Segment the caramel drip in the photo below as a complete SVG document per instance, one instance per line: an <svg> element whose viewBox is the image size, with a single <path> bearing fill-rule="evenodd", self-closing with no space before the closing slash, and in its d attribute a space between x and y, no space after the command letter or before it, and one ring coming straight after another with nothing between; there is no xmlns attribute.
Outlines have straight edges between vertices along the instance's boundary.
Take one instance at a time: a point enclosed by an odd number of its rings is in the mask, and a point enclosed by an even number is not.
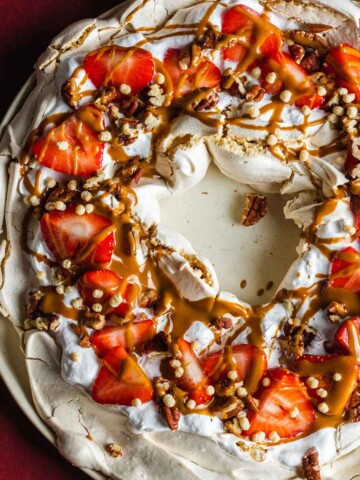
<svg viewBox="0 0 360 480"><path fill-rule="evenodd" d="M150 1L148 0L142 0L144 1L140 4L129 13L125 20L125 24L126 23L132 22L131 21L138 11L139 11Z"/></svg>
<svg viewBox="0 0 360 480"><path fill-rule="evenodd" d="M223 121L215 116L212 112L198 112L193 110L192 105L196 104L202 100L207 98L209 94L213 90L209 89L205 89L201 90L197 90L183 98L179 98L176 102L176 105L179 105L184 112L190 116L195 117L203 123L209 126L216 128L222 125ZM181 82L179 82L177 89L181 88ZM195 80L195 82L200 81L200 77ZM200 75L202 70L199 70ZM186 72L184 75L186 76Z"/></svg>
<svg viewBox="0 0 360 480"><path fill-rule="evenodd" d="M115 227L112 225L110 226L105 228L101 231L92 237L90 240L83 249L79 252L79 254L75 260L76 262L80 263L90 256L91 254L99 243L106 239L111 233L115 231Z"/></svg>
<svg viewBox="0 0 360 480"><path fill-rule="evenodd" d="M74 104L78 104L82 99L87 97L92 96L95 90L81 90L88 80L88 76L86 72L83 67L79 66L74 71L72 75L69 80L70 89L72 96L72 100ZM80 82L77 78L79 74L83 74L83 76Z"/></svg>
<svg viewBox="0 0 360 480"><path fill-rule="evenodd" d="M68 282L74 284L88 268L108 268L124 279L114 293L126 297L129 306L125 315L129 328L124 328L127 344L131 351L135 343L130 323L134 320L133 307L142 290L155 289L158 297L155 309L166 313L167 323L165 331L170 333L173 342L182 337L196 319L213 330L214 320L230 315L241 319L241 323L227 340L224 355L219 361L219 372L225 368L237 369L231 344L239 334L248 331L247 341L262 348L266 347L262 331L262 321L275 304L284 300L280 294L269 304L250 308L215 297L192 302L183 297L175 284L159 267L159 260L170 250L150 246L151 254L139 263L138 254L143 244L149 246L147 233L134 219L131 212L137 200L134 190L124 185L118 209L112 210L100 202L109 193L104 193L94 201L95 211L109 219L111 224L89 240L73 261L76 272ZM156 159L156 150L160 142L169 132L173 120L182 111L209 126L218 127L223 123L212 112L194 112L194 105L209 96L211 89L199 89L206 66L200 67L194 75L193 92L185 97L180 95L190 73L185 71L175 86L161 61L154 59L155 71L164 74L165 103L162 107L147 107L150 112L161 118L161 124L152 135L152 159ZM327 402L330 409L328 415L318 414L311 431L328 426L337 426L343 422L343 410L357 380L356 368L360 353L359 339L354 325L350 324L349 337L351 355L315 365L305 360L298 362L297 369L300 376L321 375L333 375L336 371L342 374L342 381L334 383ZM342 301L346 305L349 315L357 315L360 311L360 297L349 290L327 287L327 275L317 275L317 281L313 285L286 292L288 298L293 300L295 316L306 304L306 311L301 317L302 325L306 325L317 312L333 300ZM232 40L246 48L245 56L236 69L236 74L241 75L262 56L261 47L271 34L281 45L281 31L268 22L268 9L259 17L244 8L240 13L251 22L233 35L223 35L215 48L224 49ZM200 22L186 25L173 24L165 26L166 33L151 35L126 51L122 58L115 62L116 48L110 46L99 49L96 55L101 56L104 50L111 48L109 62L110 68L103 83L112 83L116 72L122 69L136 48L151 42L182 35L192 35L199 42L210 24L211 15L221 2L217 0L210 4ZM261 116L269 114L270 118L266 125L256 125L247 117L230 119L227 123L251 130L263 130L274 134L279 127L287 131L298 130L303 132L324 122L324 118L311 121L306 117L302 125L282 127L285 103L275 100L259 109ZM344 199L347 191L340 187L334 198L328 199L315 209L313 224L306 235L307 241L316 246L329 260L334 251L327 246L340 240L319 238L317 232L325 217L335 211L338 201ZM30 136L21 161L25 188L33 195L40 195L40 170L33 185L26 173L27 154L35 138L47 133L49 126L58 126L66 140L64 122L70 114L57 114L45 119ZM42 287L41 311L45 314L54 313L81 322L82 312L64 304L64 296L57 293L55 287ZM115 238L115 249L110 265L84 265L98 244L112 234ZM271 67L292 91L292 100L311 92L311 83L309 79L299 85L289 71L281 70L275 62ZM80 120L77 135L81 137L82 121L98 132L104 128L103 115L96 109L90 106L80 109L76 114ZM87 96L93 95L95 91L81 91L87 80L86 74L79 66L69 80L76 103ZM360 267L360 253L341 252L338 258L350 264L330 277L334 279L355 274ZM255 392L263 372L262 358L255 356L244 385L250 394ZM27 236L34 209L30 209L23 222L21 244L24 251L52 267L58 265L44 256L32 251L28 246ZM133 385L133 370L136 359L131 355L123 361L119 372L114 372L119 379L129 385ZM283 161L298 160L298 151L280 142L281 152L271 146L271 152ZM309 154L321 157L345 150L338 137L332 144L313 150ZM129 158L123 148L114 142L107 149L114 162L125 163ZM182 400L186 392L176 387L174 391L178 406L184 414L193 413ZM208 408L195 411L200 414L213 415L218 413L219 400L215 399ZM110 303L105 302L102 312L110 323L117 323L119 319L112 317ZM128 23L149 0L145 0L125 18ZM50 131L40 156L41 161L54 132ZM153 165L149 164L142 174L151 177L154 173ZM225 80L225 88L230 88L234 78L230 77ZM277 335L282 329L285 319L280 319ZM83 76L80 82L76 79L81 69ZM265 290L270 290L274 285L269 281ZM318 190L316 178L310 178ZM247 283L244 279L240 285L244 289ZM257 294L265 293L263 288ZM310 174L309 165L305 162Z"/></svg>
<svg viewBox="0 0 360 480"><path fill-rule="evenodd" d="M57 262L54 262L44 255L34 251L29 247L28 242L28 238L29 226L33 216L33 209L30 208L25 215L23 219L20 237L20 244L23 251L27 254L32 256L39 262L43 262L47 265L51 267L55 266Z"/></svg>
<svg viewBox="0 0 360 480"><path fill-rule="evenodd" d="M57 314L73 320L79 320L80 315L80 311L75 309L76 308L66 306L63 301L64 297L63 295L57 293L54 287L42 287L42 291L44 295L42 299L40 307L42 312L45 314Z"/></svg>
<svg viewBox="0 0 360 480"><path fill-rule="evenodd" d="M173 84L171 77L168 72L165 68L162 62L155 58L154 59L154 60L156 72L163 74L165 80L164 84L166 96L165 101L163 107L168 107L170 106L174 91Z"/></svg>
<svg viewBox="0 0 360 480"><path fill-rule="evenodd" d="M113 161L120 163L124 163L130 159L131 157L125 153L124 149L121 145L117 145L115 141L113 141L111 145L109 147L107 151L108 154Z"/></svg>
<svg viewBox="0 0 360 480"><path fill-rule="evenodd" d="M136 44L136 47L141 47L153 41L157 41L176 36L180 35L179 34L178 32L171 32L171 33L159 35L150 36L140 41ZM195 29L192 29L181 32L181 35L194 35L196 31Z"/></svg>
<svg viewBox="0 0 360 480"><path fill-rule="evenodd" d="M207 27L210 18L213 13L221 1L222 0L216 0L209 7L199 23L198 24L197 29L195 33L195 41L198 41L204 33Z"/></svg>
<svg viewBox="0 0 360 480"><path fill-rule="evenodd" d="M22 176L23 178L23 182L24 186L29 193L31 195L40 196L41 194L40 186L41 172L42 171L38 170L35 175L35 181L33 185L28 175L24 173Z"/></svg>
<svg viewBox="0 0 360 480"><path fill-rule="evenodd" d="M219 48L221 48L229 43L232 38L239 44L246 47L246 53L243 59L238 66L235 73L240 75L248 70L249 68L257 59L262 57L261 47L270 35L275 35L280 47L282 40L282 35L280 30L275 26L271 24L265 19L254 14L245 9L241 9L241 15L248 19L252 24L249 32L249 27L248 25L243 28L235 35L224 35L223 45L219 44ZM230 88L233 82L233 78L229 76L228 80L224 83L225 88ZM291 77L288 78L290 88L292 85L295 91L297 86Z"/></svg>
<svg viewBox="0 0 360 480"><path fill-rule="evenodd" d="M335 373L340 373L342 377L340 381L336 382L334 381L332 386L326 399L326 403L329 408L327 415L332 416L341 416L350 396L356 385L358 373L357 368L357 362L355 358L351 356L340 356L338 357L314 364L314 363L306 359L300 360L297 364L297 371L301 377L318 376L326 376L332 378ZM321 421L326 425L326 417Z"/></svg>

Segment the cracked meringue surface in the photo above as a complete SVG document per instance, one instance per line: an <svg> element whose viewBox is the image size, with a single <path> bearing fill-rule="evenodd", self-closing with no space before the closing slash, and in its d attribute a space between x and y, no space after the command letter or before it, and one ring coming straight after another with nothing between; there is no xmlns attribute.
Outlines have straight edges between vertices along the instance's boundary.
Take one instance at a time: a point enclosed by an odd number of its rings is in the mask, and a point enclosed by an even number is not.
<svg viewBox="0 0 360 480"><path fill-rule="evenodd" d="M231 337L231 346L248 343L253 325L247 320L251 307L220 288L214 268L208 259L198 257L191 245L181 234L161 226L161 198L191 189L203 179L211 162L215 163L223 175L263 192L279 192L289 198L284 213L306 233L298 246L299 258L291 265L272 302L251 319L258 325L269 368L281 366L283 351L280 328L291 319L308 317L307 327L316 329L315 340L306 347L306 355L326 355L325 341L333 338L336 328L330 321L323 305L313 306L332 267L332 254L349 247L359 252L358 242L351 229L355 223L344 165L347 150L343 144L331 149L339 134L327 111L315 109L306 116L299 107L282 102L282 117L268 133L275 112L281 102L266 93L260 102L247 101L221 91L218 104L204 116L192 115L186 110L175 118L156 146L155 159L152 158L152 130L145 128L131 144L122 146L122 156L154 160L152 173L131 183L130 217L148 237L135 243L134 256L139 274L148 279L147 287L158 288L147 271L149 258L155 258L161 275L175 285L179 296L190 304L203 301L223 302L232 307L222 317L231 319L231 329L215 336L213 327L196 316L179 327L168 314L134 302L133 315L156 321L156 332L175 332L194 346L195 353L201 357L220 351ZM318 448L320 464L329 464L357 447L360 442L359 423L328 425L289 443L253 442L228 432L218 416L189 412L181 416L176 434L172 435L153 401L137 406L99 406L88 397L102 363L93 348L82 348L76 331L77 317L67 316L78 297L78 282L68 289L66 284L61 294L65 310L57 311L59 324L53 332L32 331L24 333L25 350L34 400L40 414L56 433L60 452L75 465L115 478L166 478L171 467L177 478L259 478L263 475L279 479L295 478L294 470L310 447ZM201 23L204 18L220 31L224 12L242 2L180 2L154 0L125 5L106 19L79 22L58 36L37 64L37 85L3 137L0 148L4 176L10 158L10 177L5 208L6 240L2 245L2 273L1 308L16 326L22 328L24 296L28 289L60 287L65 280L54 267L56 257L44 240L39 219L28 217L25 227L27 241L25 250L21 239L27 210L22 198L32 198L30 185L44 192L49 178L60 184L69 182L73 177L37 163L27 164L25 177L21 160L30 135L48 118L54 119L43 127L43 136L56 125L57 116L73 112L60 93L69 77L79 96L77 108L86 107L96 87L86 74L83 65L84 55L108 43L127 48L140 46L160 62L164 61L168 49L181 49L194 41L194 33L188 33L185 27ZM281 29L302 29L303 21L334 26L321 33L323 41L331 46L347 38L351 44L359 21L359 8L349 1L336 2L322 1L300 5L296 2L269 1L265 7L269 22ZM101 176L97 177L101 186L91 191L98 213L118 212L125 200L102 185L117 174L111 143L104 146ZM138 352L138 363L150 379L162 375L161 360ZM111 440L125 446L123 459L115 460L106 455L104 447ZM221 52L215 50L210 56L214 65L223 71L236 68L236 63L222 58ZM251 72L245 72L243 81L249 88L258 83ZM246 5L261 14L264 10L264 4L251 0ZM252 107L265 113L257 116L247 115ZM275 146L268 141L270 133L277 137ZM87 326L84 336L92 337L93 329ZM300 151L310 152L309 158L302 160ZM136 275L130 271L130 281L136 282ZM106 116L105 129L111 124ZM127 116L119 114L118 122Z"/></svg>

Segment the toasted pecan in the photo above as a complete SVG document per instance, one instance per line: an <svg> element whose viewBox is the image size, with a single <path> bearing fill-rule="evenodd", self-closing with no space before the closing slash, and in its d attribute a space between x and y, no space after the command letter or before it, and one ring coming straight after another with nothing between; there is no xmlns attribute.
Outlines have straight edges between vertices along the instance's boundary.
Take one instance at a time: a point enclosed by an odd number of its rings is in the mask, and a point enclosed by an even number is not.
<svg viewBox="0 0 360 480"><path fill-rule="evenodd" d="M170 335L162 331L162 332L157 333L154 337L147 341L143 343L138 351L141 353L151 356L165 356L170 355L168 345L170 342Z"/></svg>
<svg viewBox="0 0 360 480"><path fill-rule="evenodd" d="M100 109L105 110L108 105L113 101L115 100L118 94L118 92L114 86L109 86L105 85L98 90L96 94L96 98L95 103Z"/></svg>
<svg viewBox="0 0 360 480"><path fill-rule="evenodd" d="M323 61L323 58L321 57L315 53L307 53L300 62L301 67L305 69L307 72L312 73L319 71L321 69Z"/></svg>
<svg viewBox="0 0 360 480"><path fill-rule="evenodd" d="M221 415L224 420L226 420L237 416L244 408L244 402L235 396L231 397L230 397L228 401L221 407Z"/></svg>
<svg viewBox="0 0 360 480"><path fill-rule="evenodd" d="M302 467L304 476L306 480L321 480L321 476L318 456L318 451L312 446L305 454L302 460Z"/></svg>
<svg viewBox="0 0 360 480"><path fill-rule="evenodd" d="M347 309L345 304L341 302L333 301L328 305L327 310L328 316L330 321L334 323L338 322L339 321L347 315Z"/></svg>
<svg viewBox="0 0 360 480"><path fill-rule="evenodd" d="M308 31L302 30L293 30L285 32L285 35L297 44L301 45L305 47L319 50L323 51L327 48L325 40L315 32Z"/></svg>
<svg viewBox="0 0 360 480"><path fill-rule="evenodd" d="M265 94L265 90L259 85L253 85L250 89L246 94L246 100L251 101L260 102L263 98Z"/></svg>
<svg viewBox="0 0 360 480"><path fill-rule="evenodd" d="M256 193L251 193L246 196L246 202L245 207L243 211L241 224L245 226L251 226L257 223L267 214L268 210L268 206L267 197L262 195L254 194Z"/></svg>
<svg viewBox="0 0 360 480"><path fill-rule="evenodd" d="M196 111L201 111L210 110L212 109L218 104L219 98L218 94L216 92L209 89L205 89L209 91L208 92L205 98L200 98L202 99L198 100L195 99L193 103L192 104L192 108Z"/></svg>
<svg viewBox="0 0 360 480"><path fill-rule="evenodd" d="M295 318L285 323L283 327L283 333L279 338L280 344L283 350L289 355L296 359L303 355L306 347L309 346L316 336L316 331L311 327L306 324Z"/></svg>
<svg viewBox="0 0 360 480"><path fill-rule="evenodd" d="M124 114L125 116L130 117L137 115L145 109L144 104L140 99L135 96L131 95L127 96L125 96L119 100L118 107L120 112Z"/></svg>
<svg viewBox="0 0 360 480"><path fill-rule="evenodd" d="M305 56L306 52L304 47L295 43L290 45L289 46L289 52L291 56L295 61L298 65L302 61Z"/></svg>

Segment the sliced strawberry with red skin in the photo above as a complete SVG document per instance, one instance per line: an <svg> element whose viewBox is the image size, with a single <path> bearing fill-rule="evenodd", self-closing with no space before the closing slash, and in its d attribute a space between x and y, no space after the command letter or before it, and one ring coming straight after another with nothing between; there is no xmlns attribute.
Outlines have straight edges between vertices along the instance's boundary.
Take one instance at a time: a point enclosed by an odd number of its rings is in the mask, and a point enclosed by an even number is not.
<svg viewBox="0 0 360 480"><path fill-rule="evenodd" d="M120 346L129 351L151 338L155 334L153 320L143 320L132 323L130 326L107 326L100 330L94 332L91 339L93 345L99 357L102 357L115 347Z"/></svg>
<svg viewBox="0 0 360 480"><path fill-rule="evenodd" d="M251 36L253 27L253 22L248 18L244 15L242 10L246 10L258 16L257 12L256 12L248 7L242 5L238 5L231 8L225 12L223 16L222 27L222 32L226 34L235 34L242 29L250 34L248 36L250 41ZM234 45L234 46L223 49L223 58L226 59L238 62L241 62L245 56L247 52L247 48L242 45Z"/></svg>
<svg viewBox="0 0 360 480"><path fill-rule="evenodd" d="M182 354L181 362L185 372L179 381L179 386L190 394L189 398L193 399L198 404L204 404L209 402L212 398L211 396L206 393L206 388L209 384L208 379L204 372L200 362L193 350L190 343L181 338L178 341L179 350Z"/></svg>
<svg viewBox="0 0 360 480"><path fill-rule="evenodd" d="M78 112L71 115L59 125L53 128L44 136L38 139L32 146L32 152L41 164L53 170L70 175L85 177L89 177L92 173L101 168L103 155L104 145L98 138L98 133L91 128L91 126L79 118ZM94 107L90 107L98 115L102 115Z"/></svg>
<svg viewBox="0 0 360 480"><path fill-rule="evenodd" d="M303 106L307 106L311 109L317 108L321 106L325 101L325 97L322 97L316 93L312 93L314 94L307 95L297 99L295 103L297 107L302 108Z"/></svg>
<svg viewBox="0 0 360 480"><path fill-rule="evenodd" d="M350 175L352 174L353 169L357 166L359 162L358 161L352 153L352 152L353 151L349 150L346 158L344 168L347 174Z"/></svg>
<svg viewBox="0 0 360 480"><path fill-rule="evenodd" d="M326 57L324 67L325 72L334 74L337 87L345 87L350 93L354 93L356 97L356 101L360 101L360 51L346 44L342 44L333 48Z"/></svg>
<svg viewBox="0 0 360 480"><path fill-rule="evenodd" d="M128 283L114 272L106 269L96 270L86 272L79 280L78 285L79 291L86 305L90 307L95 303L99 303L102 305L106 305L106 310L109 315L113 315L123 318L131 305L129 305L129 296L134 284ZM123 300L116 308L111 308L108 304L111 297L118 294L121 294ZM94 298L93 293L95 289L99 289L103 292L103 296L100 298Z"/></svg>
<svg viewBox="0 0 360 480"><path fill-rule="evenodd" d="M309 77L306 73L304 69L293 60L291 56L284 52L276 52L270 56L267 61L268 66L283 80L288 87L293 86L297 90L299 89L304 91L312 83Z"/></svg>
<svg viewBox="0 0 360 480"><path fill-rule="evenodd" d="M223 16L222 25L222 32L225 34L235 35L236 34L241 35L249 42L249 49L254 42L253 34L254 36L254 21L248 15L259 18L262 17L258 12L244 5L235 5L226 11ZM263 43L260 47L260 56L267 56L281 49L282 41L275 33L270 33ZM242 45L234 45L234 46L223 49L223 58L241 63L247 52L248 48Z"/></svg>
<svg viewBox="0 0 360 480"><path fill-rule="evenodd" d="M275 81L272 84L267 82L266 79L267 76L272 70L268 64L264 63L259 65L259 66L261 70L261 86L266 92L267 93L271 95L277 95L282 91L284 87L284 83L281 79L277 77Z"/></svg>
<svg viewBox="0 0 360 480"><path fill-rule="evenodd" d="M328 391L332 388L334 382L332 376L328 375L317 375L314 368L314 372L311 376L315 378L318 382L317 388L310 388L306 383L307 377L302 378L307 388L309 396L314 404L319 404L325 400L319 396L317 392L318 389L324 389ZM305 355L296 361L301 363L302 359L315 364L325 362L331 359L338 358L338 354L332 354L328 355ZM296 365L300 365L297 362Z"/></svg>
<svg viewBox="0 0 360 480"><path fill-rule="evenodd" d="M360 294L360 254L352 247L347 247L347 248L337 253L332 262L330 275L330 279L328 283L329 287L345 289L355 293Z"/></svg>
<svg viewBox="0 0 360 480"><path fill-rule="evenodd" d="M115 244L115 237L114 232L109 228L113 224L105 217L95 213L80 215L76 215L76 206L72 205L67 207L65 211L51 211L43 215L40 220L40 224L41 230L45 244L57 260L71 259L76 263L110 263Z"/></svg>
<svg viewBox="0 0 360 480"><path fill-rule="evenodd" d="M333 354L331 355L305 355L296 361L295 367L299 374L302 378L313 377L319 381L319 385L315 391L311 395L313 403L318 404L325 401L328 409L326 415L338 415L342 414L357 383L358 377L358 369L356 357ZM325 400L318 394L318 388L323 388L327 393ZM341 375L339 381L333 380L336 373Z"/></svg>
<svg viewBox="0 0 360 480"><path fill-rule="evenodd" d="M358 336L360 339L360 317L356 317L349 319L341 324L336 333L334 339L335 343L339 350L345 353L350 353L349 336L349 329L352 323L355 327Z"/></svg>
<svg viewBox="0 0 360 480"><path fill-rule="evenodd" d="M98 89L103 85L108 85L118 87L122 84L130 85L132 94L136 94L147 86L153 77L154 71L154 62L151 53L143 49L135 47L127 48L113 45L103 47L88 54L84 60L83 66L89 78Z"/></svg>
<svg viewBox="0 0 360 480"><path fill-rule="evenodd" d="M255 345L245 344L241 344L233 347L227 351L223 351L212 354L205 360L203 367L206 374L212 381L216 382L227 377L228 372L232 370L237 370L239 381L243 381L250 394L257 389L259 382L264 375L267 367L267 363L266 356L263 350Z"/></svg>
<svg viewBox="0 0 360 480"><path fill-rule="evenodd" d="M164 59L164 65L172 80L174 89L174 94L175 98L187 95L193 91L203 88L217 88L221 83L221 72L217 66L208 60L201 61L199 65L195 67L191 66L186 70L181 70L179 61L180 62L182 55L181 49L168 49Z"/></svg>
<svg viewBox="0 0 360 480"><path fill-rule="evenodd" d="M280 368L275 368L267 372L267 376L271 382L268 387L262 387L256 395L259 400L259 410L257 413L250 411L248 417L250 424L250 429L245 432L250 436L263 431L268 437L271 432L276 431L282 439L294 437L308 430L316 418L314 408L308 397L306 390L298 375L288 370ZM289 414L296 409L297 415L291 418Z"/></svg>
<svg viewBox="0 0 360 480"><path fill-rule="evenodd" d="M276 52L268 57L266 64L270 71L276 72L277 78L274 89L278 92L281 80L289 90L295 94L296 99L295 103L297 107L308 106L312 109L320 106L324 101L324 97L319 96L316 92L316 88L310 77L303 68L294 61L287 53L281 52ZM271 86L266 88L268 88L271 94Z"/></svg>
<svg viewBox="0 0 360 480"><path fill-rule="evenodd" d="M137 398L145 403L151 400L153 396L153 389L150 381L146 375L137 363L126 351L123 347L116 347L108 352L103 361L103 365L100 369L92 388L92 397L95 402L103 404L123 405L130 406L133 400Z"/></svg>

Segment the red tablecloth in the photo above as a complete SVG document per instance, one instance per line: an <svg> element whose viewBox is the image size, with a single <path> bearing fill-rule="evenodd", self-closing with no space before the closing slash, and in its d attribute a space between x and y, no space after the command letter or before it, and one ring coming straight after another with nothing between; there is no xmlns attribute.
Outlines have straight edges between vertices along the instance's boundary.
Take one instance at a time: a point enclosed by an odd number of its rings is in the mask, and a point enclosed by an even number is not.
<svg viewBox="0 0 360 480"><path fill-rule="evenodd" d="M69 1L59 0L0 0L0 118L4 115L13 98L32 72L33 64L52 38L65 27L76 20L93 17L122 2L114 0L73 0ZM1 446L0 479L33 480L84 480L88 477L65 461L60 455L32 425L21 411L8 392L2 381L0 381L0 429Z"/></svg>

